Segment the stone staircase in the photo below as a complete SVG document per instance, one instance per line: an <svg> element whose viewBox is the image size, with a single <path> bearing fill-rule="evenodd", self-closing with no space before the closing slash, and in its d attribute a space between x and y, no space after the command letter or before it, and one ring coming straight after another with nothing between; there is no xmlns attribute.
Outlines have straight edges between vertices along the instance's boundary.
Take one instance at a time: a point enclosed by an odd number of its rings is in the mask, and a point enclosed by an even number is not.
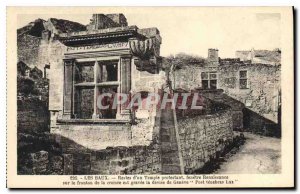
<svg viewBox="0 0 300 194"><path fill-rule="evenodd" d="M160 132L161 142L161 146L162 168L162 174L183 174L183 163L182 156L180 150L179 142L179 137L178 132L176 135L176 124L174 116L174 110L170 109L163 109L161 113L161 127Z"/></svg>

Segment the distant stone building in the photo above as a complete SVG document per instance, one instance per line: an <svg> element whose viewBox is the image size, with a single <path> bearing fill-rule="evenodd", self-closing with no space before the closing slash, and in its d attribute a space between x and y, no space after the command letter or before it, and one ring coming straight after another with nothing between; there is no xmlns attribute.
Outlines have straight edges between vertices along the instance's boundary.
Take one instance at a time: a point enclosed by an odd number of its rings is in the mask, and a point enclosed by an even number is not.
<svg viewBox="0 0 300 194"><path fill-rule="evenodd" d="M250 61L253 63L269 64L273 65L277 65L281 64L281 50L277 48L273 50L256 50L252 49L249 51L236 51L236 58L238 58L242 61Z"/></svg>
<svg viewBox="0 0 300 194"><path fill-rule="evenodd" d="M198 63L192 63L183 65L174 72L171 76L171 80L175 88L179 88L187 90L193 89L197 89L207 97L213 100L225 103L231 106L233 110L233 125L235 129L242 130L248 130L263 133L268 133L271 135L280 135L280 114L281 106L280 98L281 94L280 87L280 74L281 70L280 57L280 50L270 51L255 51L247 52L236 51L239 58L225 59L219 58L217 49L208 49L208 57L206 61Z"/></svg>

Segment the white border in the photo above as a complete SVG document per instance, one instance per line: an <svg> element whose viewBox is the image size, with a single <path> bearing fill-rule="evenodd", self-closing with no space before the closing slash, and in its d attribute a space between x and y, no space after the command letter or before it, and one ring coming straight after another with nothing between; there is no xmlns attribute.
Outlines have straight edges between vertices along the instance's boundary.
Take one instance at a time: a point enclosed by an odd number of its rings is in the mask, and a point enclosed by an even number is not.
<svg viewBox="0 0 300 194"><path fill-rule="evenodd" d="M144 2L136 0L126 0L121 1L115 0L104 1L100 2L99 0L70 1L64 0L65 1L57 0L27 0L26 2L21 0L2 0L0 3L0 19L2 26L0 29L1 44L0 45L0 57L2 65L6 64L6 28L3 26L6 26L6 6L70 6L68 5L77 6L109 6L144 6L148 5L155 6L220 6L283 6L290 6L294 5L296 9L300 7L300 1L284 0L263 1L261 0L229 0L225 1L221 0L207 0L197 1L187 0L183 1L175 0L169 1L153 0L148 2ZM0 123L1 127L0 134L0 150L1 154L0 159L0 177L1 193L6 193L9 191L5 189L6 179L6 166L5 164L6 158L5 154L6 150L6 108L6 74L5 67L2 67L2 69L0 72L0 91L1 89L0 98L1 101L0 106L1 111L0 114ZM298 30L299 23L299 19L298 17L296 26ZM297 83L297 89L299 92L299 83ZM300 120L300 116L298 115L296 120ZM296 73L299 75L299 66ZM295 55L298 55L298 51L296 51ZM51 191L48 193L52 193L56 191ZM297 136L299 139L299 131ZM269 192L274 193L274 190ZM155 192L162 192L160 191L152 191ZM296 44L297 44L299 40L298 38ZM215 190L213 193L217 193ZM183 192L185 190L180 190Z"/></svg>

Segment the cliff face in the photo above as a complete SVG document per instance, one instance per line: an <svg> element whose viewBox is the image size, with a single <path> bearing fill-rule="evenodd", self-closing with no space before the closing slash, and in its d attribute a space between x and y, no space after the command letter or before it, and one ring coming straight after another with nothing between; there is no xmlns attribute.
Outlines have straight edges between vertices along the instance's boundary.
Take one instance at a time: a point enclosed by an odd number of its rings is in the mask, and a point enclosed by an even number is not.
<svg viewBox="0 0 300 194"><path fill-rule="evenodd" d="M84 31L86 30L86 26L79 23L62 19L51 18L47 21L49 22L61 33L75 32L80 31Z"/></svg>
<svg viewBox="0 0 300 194"><path fill-rule="evenodd" d="M57 34L58 33L64 33L80 31L84 31L86 30L86 26L82 24L75 22L67 20L61 19L51 18L46 21L42 19L38 19L17 30L17 35L19 36L24 35L28 35L36 37L42 37L42 33L44 30L48 30L52 31L54 30L50 28L50 26L54 28Z"/></svg>
<svg viewBox="0 0 300 194"><path fill-rule="evenodd" d="M37 37L41 37L43 29L44 31L45 29L44 24L46 21L42 19L36 19L35 21L31 22L25 26L21 28L20 27L17 31L17 35L19 36L24 35L29 35Z"/></svg>

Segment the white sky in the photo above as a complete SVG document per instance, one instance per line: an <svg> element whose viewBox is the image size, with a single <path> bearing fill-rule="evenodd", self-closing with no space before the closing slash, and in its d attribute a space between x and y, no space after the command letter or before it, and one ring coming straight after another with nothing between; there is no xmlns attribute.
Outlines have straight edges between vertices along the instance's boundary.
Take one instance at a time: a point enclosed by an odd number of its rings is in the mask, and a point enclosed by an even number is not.
<svg viewBox="0 0 300 194"><path fill-rule="evenodd" d="M234 57L235 50L250 50L251 48L260 49L269 49L280 48L280 36L281 32L280 25L280 14L272 9L257 10L244 8L236 8L226 9L213 7L209 8L182 8L166 7L146 8L132 7L123 8L117 7L113 11L107 8L95 9L91 8L87 11L78 11L79 14L74 14L74 9L70 12L71 9L50 11L46 14L31 13L19 15L18 20L18 27L21 27L38 18L47 19L51 17L75 21L85 25L88 24L92 13L123 13L126 17L129 25L136 25L140 28L157 27L160 31L162 38L161 55L164 56L181 52L207 57L207 52L208 48L219 48L219 57Z"/></svg>

